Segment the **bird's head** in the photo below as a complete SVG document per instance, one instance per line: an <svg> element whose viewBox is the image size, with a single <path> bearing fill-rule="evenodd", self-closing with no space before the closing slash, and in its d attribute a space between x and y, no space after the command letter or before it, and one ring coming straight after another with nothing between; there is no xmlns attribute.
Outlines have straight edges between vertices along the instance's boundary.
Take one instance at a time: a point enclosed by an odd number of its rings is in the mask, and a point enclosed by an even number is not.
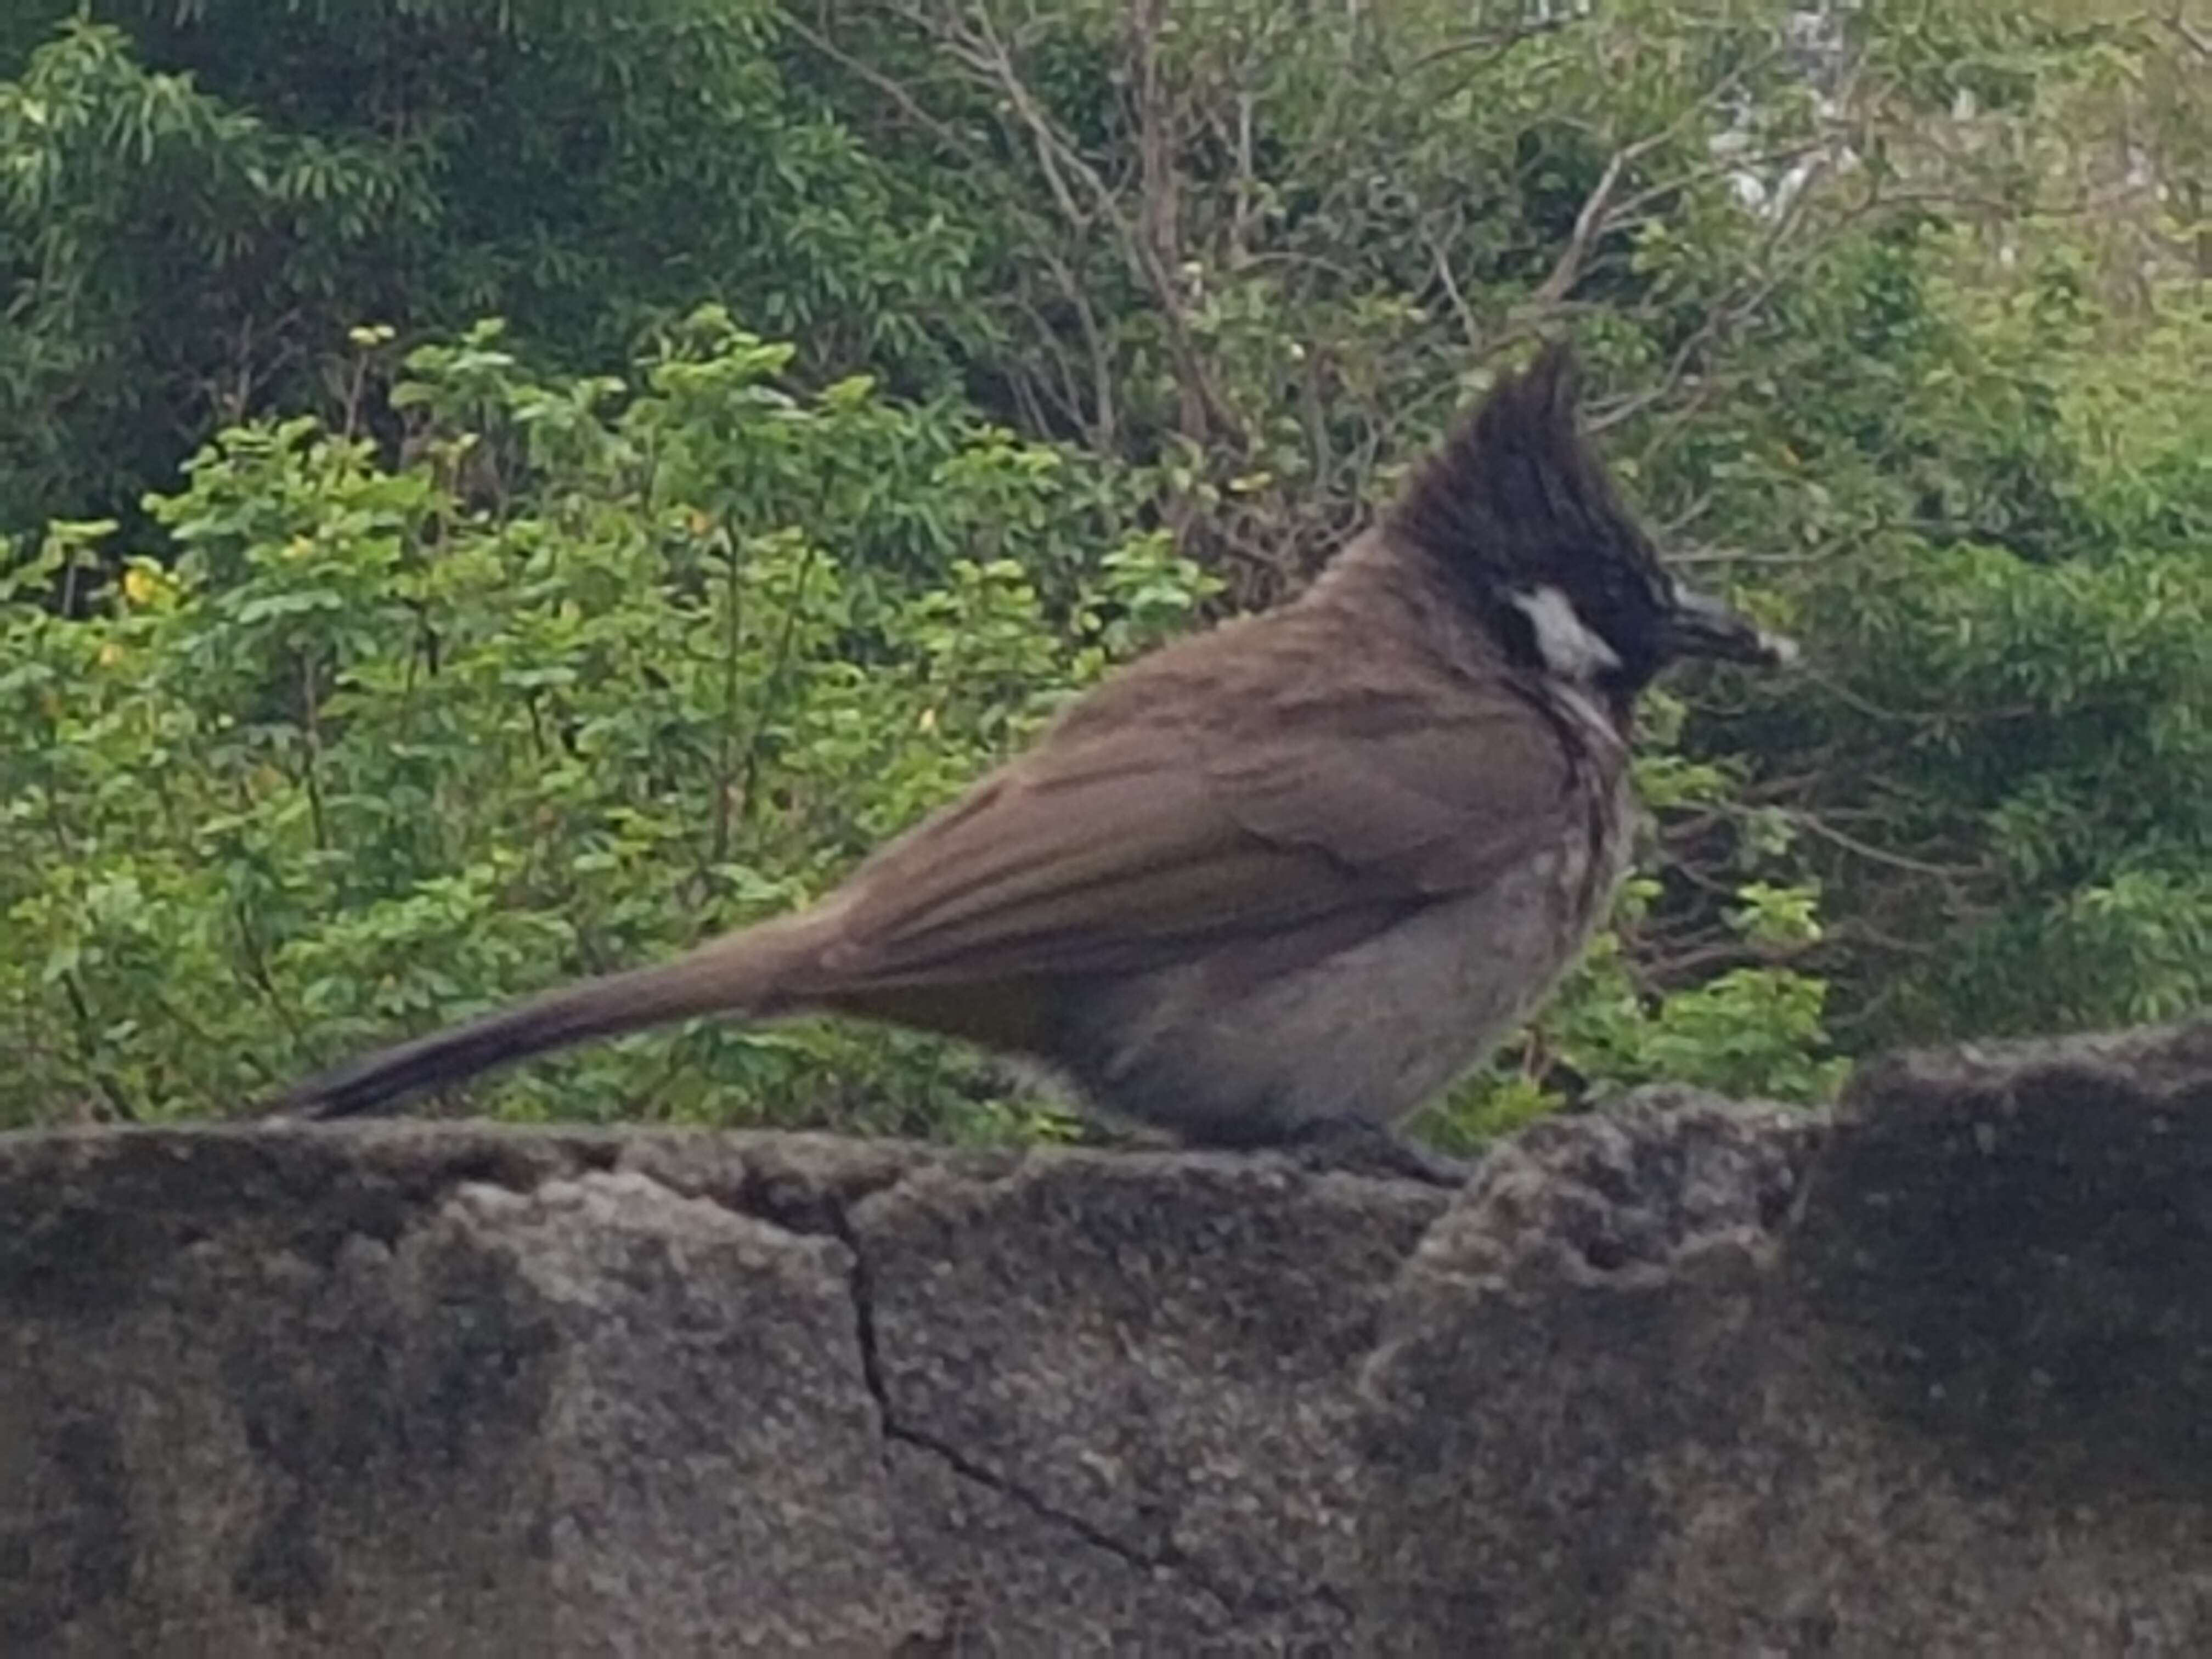
<svg viewBox="0 0 2212 1659"><path fill-rule="evenodd" d="M1772 666L1795 660L1795 644L1760 628L1720 601L1689 589L1668 570L1584 439L1577 416L1577 370L1569 349L1553 344L1526 369L1498 382L1442 448L1419 468L1389 515L1395 538L1434 560L1488 624L1510 657L1524 665L1589 689L1625 717L1636 696L1662 668L1680 657L1704 657Z"/></svg>

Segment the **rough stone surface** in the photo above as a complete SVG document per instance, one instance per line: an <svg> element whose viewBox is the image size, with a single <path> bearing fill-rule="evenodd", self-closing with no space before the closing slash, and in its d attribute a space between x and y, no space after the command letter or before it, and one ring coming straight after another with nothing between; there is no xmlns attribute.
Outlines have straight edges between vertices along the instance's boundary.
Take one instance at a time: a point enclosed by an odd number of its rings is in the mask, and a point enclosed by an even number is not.
<svg viewBox="0 0 2212 1659"><path fill-rule="evenodd" d="M164 1130L0 1139L0 1655L2179 1655L2212 1652L2212 1024L2112 1037L1902 1056L1863 1073L1832 1117L1652 1091L1610 1114L1547 1122L1492 1153L1460 1194L1222 1156L1069 1152L990 1156L821 1137L507 1132L446 1126Z"/></svg>

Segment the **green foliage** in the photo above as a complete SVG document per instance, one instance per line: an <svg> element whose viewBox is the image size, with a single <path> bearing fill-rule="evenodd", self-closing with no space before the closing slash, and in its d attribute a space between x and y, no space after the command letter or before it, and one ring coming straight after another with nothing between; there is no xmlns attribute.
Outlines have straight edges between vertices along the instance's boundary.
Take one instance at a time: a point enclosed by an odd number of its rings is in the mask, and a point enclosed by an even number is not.
<svg viewBox="0 0 2212 1659"><path fill-rule="evenodd" d="M2159 283L2125 324L2080 302L2078 250L2059 252L2008 288L1932 286L1929 308L1950 325L1917 365L1924 395L1879 417L1871 453L1915 457L1902 474L1876 481L1889 521L1804 584L1804 600L1837 665L1828 698L1811 700L1790 744L1821 759L1796 788L1802 811L1826 830L1832 884L1874 944L1856 966L1878 1036L1942 1027L2021 1030L2172 1017L2212 997L2212 958L2203 927L2212 897L2212 573L2201 551L2212 515L2211 431L2199 388L2212 356L2212 311L2197 282Z"/></svg>
<svg viewBox="0 0 2212 1659"><path fill-rule="evenodd" d="M0 332L0 531L92 508L125 512L218 424L319 399L343 373L347 327L375 319L416 335L496 313L513 319L533 357L580 368L619 367L641 332L716 296L735 301L754 325L803 342L806 367L827 376L872 363L920 387L947 380L941 338L957 321L969 234L900 195L837 125L788 90L772 56L776 16L766 0L513 3L513 0L367 0L341 9L290 3L273 27L263 3L110 0L63 27L70 5L46 5L52 33L0 88L0 289L10 325Z"/></svg>
<svg viewBox="0 0 2212 1659"><path fill-rule="evenodd" d="M379 466L369 446L304 417L231 428L151 510L183 550L172 568L135 560L82 621L20 604L0 613L0 904L11 947L0 956L0 1015L15 1064L0 1093L0 1119L21 1122L90 1095L139 1117L218 1109L343 1050L584 971L655 955L805 898L865 850L1025 739L1058 700L1185 621L1209 585L1159 534L1128 528L1109 472L943 410L888 406L858 380L801 399L777 384L790 356L704 313L640 368L640 386L527 374L490 328L411 355L393 402L413 416L406 465ZM845 1029L797 1027L641 1039L532 1071L493 1091L497 1109L526 1115L626 1113L980 1130L1022 1113L970 1060L921 1063L919 1041ZM51 581L86 561L103 526L57 526L16 582Z"/></svg>

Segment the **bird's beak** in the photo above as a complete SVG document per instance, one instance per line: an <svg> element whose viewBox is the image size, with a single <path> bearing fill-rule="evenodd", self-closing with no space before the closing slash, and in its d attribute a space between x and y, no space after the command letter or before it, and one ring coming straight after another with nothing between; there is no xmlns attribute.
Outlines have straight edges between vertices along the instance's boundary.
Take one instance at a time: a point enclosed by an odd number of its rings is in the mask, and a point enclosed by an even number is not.
<svg viewBox="0 0 2212 1659"><path fill-rule="evenodd" d="M1683 587L1677 592L1675 607L1664 623L1665 643L1672 654L1705 657L1779 668L1795 664L1800 650L1791 639L1764 629L1718 600Z"/></svg>

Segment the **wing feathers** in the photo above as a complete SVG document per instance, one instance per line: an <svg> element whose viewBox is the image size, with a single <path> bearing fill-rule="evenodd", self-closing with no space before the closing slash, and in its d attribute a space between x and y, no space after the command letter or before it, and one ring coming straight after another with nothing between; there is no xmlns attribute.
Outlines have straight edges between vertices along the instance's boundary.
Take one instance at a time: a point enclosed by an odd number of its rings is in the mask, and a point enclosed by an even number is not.
<svg viewBox="0 0 2212 1659"><path fill-rule="evenodd" d="M1580 769L1552 721L1502 685L1474 689L1419 664L1361 676L1376 695L1288 699L1230 694L1196 706L1229 711L1224 717L1114 723L1039 746L968 798L871 860L848 885L838 934L818 963L831 988L996 979L1032 972L1077 975L1137 971L1188 958L1194 947L1285 933L1325 944L1341 930L1314 925L1352 912L1368 931L1413 905L1492 880L1504 867L1571 832ZM1163 700L1187 712L1192 699Z"/></svg>

